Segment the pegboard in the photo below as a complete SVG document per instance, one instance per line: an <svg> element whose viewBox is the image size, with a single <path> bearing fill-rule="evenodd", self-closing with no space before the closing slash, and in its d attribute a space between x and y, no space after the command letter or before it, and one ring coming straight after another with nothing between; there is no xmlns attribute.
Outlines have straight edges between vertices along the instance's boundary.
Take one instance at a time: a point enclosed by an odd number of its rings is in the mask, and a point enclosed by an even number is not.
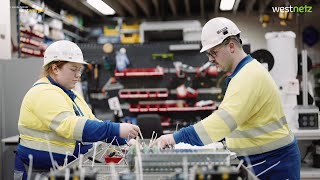
<svg viewBox="0 0 320 180"><path fill-rule="evenodd" d="M199 50L171 51L169 49L169 45L176 44L185 44L187 43L173 42L159 42L155 43L135 44L123 45L125 44L114 44L114 51L110 54L105 54L102 49L103 45L91 44L79 44L79 45L83 52L86 61L92 64L97 64L99 77L97 80L94 80L92 71L85 73L83 79L88 81L88 93L100 93L103 86L114 73L111 70L107 71L104 67L104 56L108 56L111 61L115 64L115 51L119 51L120 48L126 48L126 52L130 62L129 68L155 68L158 66L162 67L166 72L175 68L174 67L173 62L178 61L193 67L199 67L206 63L208 59L204 53L199 53ZM185 84L192 87L193 89L204 88L218 87L222 88L222 93L218 94L201 94L196 98L182 99L187 101L187 103L193 104L198 101L203 100L211 100L220 102L223 96L225 88L225 83L224 79L225 73L221 72L216 76L196 76L196 73L189 74L184 78L178 78L176 74L172 72L170 73L166 73L161 77L121 77L116 79L127 89L130 88L167 88L169 91L174 90L181 84ZM177 119L189 119L189 121L197 121L211 114L213 111L200 111L196 112L182 112L178 113L170 112L164 114L164 116ZM100 112L107 111L108 107L107 99L103 99L99 100L91 98L88 98L89 102L92 106L95 112ZM151 55L155 53L160 54L174 53L174 59L153 59ZM136 103L143 99L120 99L121 104L125 103L129 104ZM157 100L177 100L177 94L169 94L168 98L156 99ZM112 91L108 91L107 98L119 95L117 89ZM123 110L125 116L137 116L138 113L131 113L127 110ZM199 43L201 42L192 42L192 44ZM145 99L149 101L154 99Z"/></svg>

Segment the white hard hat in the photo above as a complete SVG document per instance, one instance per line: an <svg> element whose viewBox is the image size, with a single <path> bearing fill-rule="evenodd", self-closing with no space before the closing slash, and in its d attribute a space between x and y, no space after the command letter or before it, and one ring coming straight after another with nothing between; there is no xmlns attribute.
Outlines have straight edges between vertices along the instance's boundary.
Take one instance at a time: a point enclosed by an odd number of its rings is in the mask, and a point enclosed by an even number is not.
<svg viewBox="0 0 320 180"><path fill-rule="evenodd" d="M223 42L224 39L230 36L239 34L241 32L237 26L230 20L226 18L222 17L218 17L212 19L205 24L202 30L201 38L202 48L199 53L201 53L209 49L218 45Z"/></svg>
<svg viewBox="0 0 320 180"><path fill-rule="evenodd" d="M84 61L83 55L81 50L78 45L70 41L64 40L60 40L53 43L45 50L44 55L44 62L43 67L50 63L50 62L57 61L65 61L78 63L83 64L88 64L88 63Z"/></svg>
<svg viewBox="0 0 320 180"><path fill-rule="evenodd" d="M120 53L125 54L126 53L126 49L124 48L120 48Z"/></svg>

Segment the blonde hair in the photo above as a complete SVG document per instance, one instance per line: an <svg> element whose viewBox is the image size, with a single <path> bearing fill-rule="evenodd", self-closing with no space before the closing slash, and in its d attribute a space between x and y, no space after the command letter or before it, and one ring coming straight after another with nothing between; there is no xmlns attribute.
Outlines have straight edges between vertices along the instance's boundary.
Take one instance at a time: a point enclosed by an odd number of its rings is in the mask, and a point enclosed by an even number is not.
<svg viewBox="0 0 320 180"><path fill-rule="evenodd" d="M66 61L52 61L41 69L40 78L45 77L46 77L51 74L52 74L52 67L55 63L56 65L60 70L66 63L69 63Z"/></svg>

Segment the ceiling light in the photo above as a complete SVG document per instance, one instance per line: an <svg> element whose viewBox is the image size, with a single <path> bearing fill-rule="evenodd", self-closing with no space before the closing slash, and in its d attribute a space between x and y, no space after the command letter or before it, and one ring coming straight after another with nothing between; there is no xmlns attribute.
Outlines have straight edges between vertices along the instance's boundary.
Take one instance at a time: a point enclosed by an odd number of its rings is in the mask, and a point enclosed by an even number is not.
<svg viewBox="0 0 320 180"><path fill-rule="evenodd" d="M101 0L86 0L87 3L91 6L97 10L101 13L105 15L114 15L115 13L115 12L111 7Z"/></svg>
<svg viewBox="0 0 320 180"><path fill-rule="evenodd" d="M220 3L220 7L219 7L221 11L227 11L232 10L235 3L235 0L221 0Z"/></svg>

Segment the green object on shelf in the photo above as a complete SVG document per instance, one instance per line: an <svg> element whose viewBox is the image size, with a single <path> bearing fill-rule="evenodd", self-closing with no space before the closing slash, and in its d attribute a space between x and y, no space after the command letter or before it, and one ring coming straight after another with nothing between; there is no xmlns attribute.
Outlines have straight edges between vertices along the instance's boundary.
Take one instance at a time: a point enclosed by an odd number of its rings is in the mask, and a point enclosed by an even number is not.
<svg viewBox="0 0 320 180"><path fill-rule="evenodd" d="M318 67L314 67L311 72L316 76L320 77L320 66L316 66Z"/></svg>
<svg viewBox="0 0 320 180"><path fill-rule="evenodd" d="M164 59L169 59L173 60L174 56L174 54L172 53L154 53L156 54L152 54L152 59L154 59L154 60L159 58Z"/></svg>

